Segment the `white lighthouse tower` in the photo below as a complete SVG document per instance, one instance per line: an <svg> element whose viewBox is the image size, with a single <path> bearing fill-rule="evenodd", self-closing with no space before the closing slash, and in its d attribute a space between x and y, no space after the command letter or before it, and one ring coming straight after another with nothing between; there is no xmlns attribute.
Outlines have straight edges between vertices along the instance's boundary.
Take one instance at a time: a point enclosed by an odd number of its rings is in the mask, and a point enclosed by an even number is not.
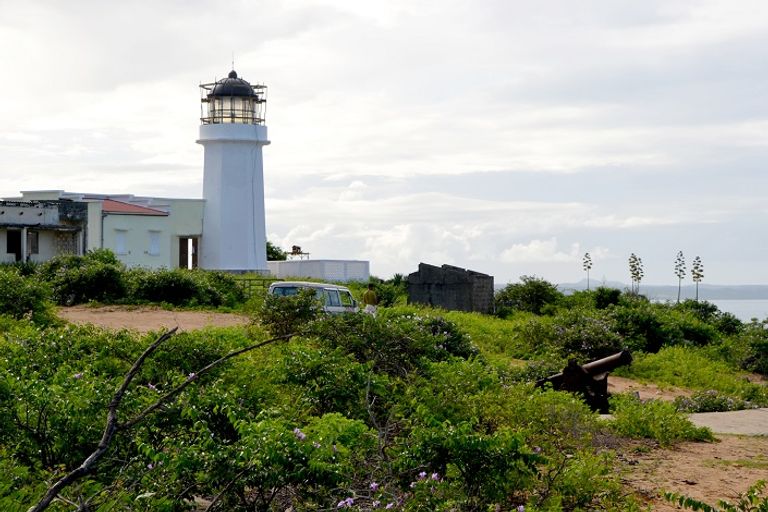
<svg viewBox="0 0 768 512"><path fill-rule="evenodd" d="M199 142L204 148L204 176L203 197L205 201L199 263L202 268L239 272L267 272L262 146L269 144L265 123L266 97L266 85L253 85L237 76L233 69L226 78L213 83L201 85L201 121Z"/></svg>

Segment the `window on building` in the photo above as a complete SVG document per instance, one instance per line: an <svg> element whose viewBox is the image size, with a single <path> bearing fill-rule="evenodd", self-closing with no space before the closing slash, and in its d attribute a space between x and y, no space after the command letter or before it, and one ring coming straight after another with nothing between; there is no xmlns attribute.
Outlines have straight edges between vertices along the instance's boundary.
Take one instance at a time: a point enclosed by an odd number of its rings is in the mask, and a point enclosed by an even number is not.
<svg viewBox="0 0 768 512"><path fill-rule="evenodd" d="M119 255L124 255L128 254L126 241L127 237L127 230L115 230L115 253Z"/></svg>
<svg viewBox="0 0 768 512"><path fill-rule="evenodd" d="M149 248L148 253L149 255L156 256L160 254L160 237L161 231L149 230Z"/></svg>
<svg viewBox="0 0 768 512"><path fill-rule="evenodd" d="M39 254L39 232L35 231L27 231L27 254Z"/></svg>

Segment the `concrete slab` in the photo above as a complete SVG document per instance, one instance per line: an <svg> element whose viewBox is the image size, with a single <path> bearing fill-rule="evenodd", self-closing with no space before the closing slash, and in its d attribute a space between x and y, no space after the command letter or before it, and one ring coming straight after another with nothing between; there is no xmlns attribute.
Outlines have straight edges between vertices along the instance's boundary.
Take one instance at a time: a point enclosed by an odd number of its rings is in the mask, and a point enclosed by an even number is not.
<svg viewBox="0 0 768 512"><path fill-rule="evenodd" d="M768 436L768 408L748 410L691 414L689 418L695 425L709 427L714 433L723 434L762 435Z"/></svg>

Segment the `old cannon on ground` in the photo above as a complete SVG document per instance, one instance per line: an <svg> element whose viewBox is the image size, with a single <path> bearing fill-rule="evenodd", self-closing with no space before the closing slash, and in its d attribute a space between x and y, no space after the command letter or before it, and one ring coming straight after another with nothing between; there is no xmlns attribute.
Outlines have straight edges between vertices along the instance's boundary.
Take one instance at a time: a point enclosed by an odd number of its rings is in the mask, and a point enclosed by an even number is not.
<svg viewBox="0 0 768 512"><path fill-rule="evenodd" d="M602 413L608 413L608 373L616 368L630 364L632 360L630 351L624 350L610 356L581 365L577 364L575 360L570 360L562 372L537 381L536 386L543 387L548 383L552 385L553 389L580 393L588 405L595 411Z"/></svg>

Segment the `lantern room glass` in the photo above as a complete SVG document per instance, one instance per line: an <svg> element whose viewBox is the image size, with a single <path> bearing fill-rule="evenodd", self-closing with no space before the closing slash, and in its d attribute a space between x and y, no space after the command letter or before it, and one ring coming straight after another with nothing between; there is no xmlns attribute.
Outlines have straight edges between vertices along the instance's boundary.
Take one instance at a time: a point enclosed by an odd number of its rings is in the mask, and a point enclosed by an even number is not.
<svg viewBox="0 0 768 512"><path fill-rule="evenodd" d="M223 97L211 97L209 104L209 116L212 123L215 124L234 123L239 124L254 124L254 114L256 111L256 97L228 96Z"/></svg>

